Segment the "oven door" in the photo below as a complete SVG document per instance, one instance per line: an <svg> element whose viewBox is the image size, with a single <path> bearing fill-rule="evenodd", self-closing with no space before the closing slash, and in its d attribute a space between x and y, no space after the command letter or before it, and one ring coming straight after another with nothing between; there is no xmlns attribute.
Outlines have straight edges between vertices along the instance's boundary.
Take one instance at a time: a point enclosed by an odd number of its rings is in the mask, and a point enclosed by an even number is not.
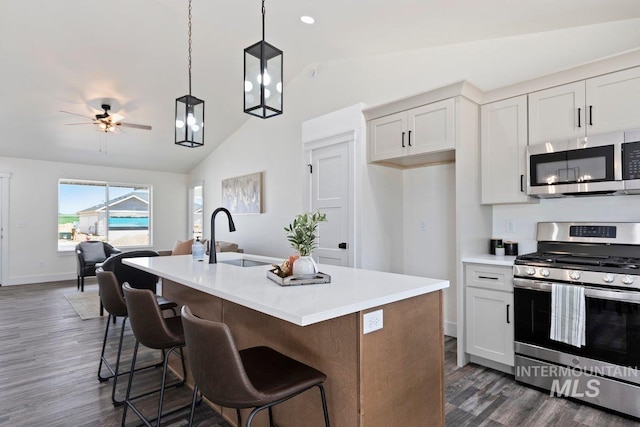
<svg viewBox="0 0 640 427"><path fill-rule="evenodd" d="M514 323L516 343L522 343L622 366L635 367L640 366L640 292L634 292L585 287L586 309L586 345L580 348L556 341L550 339L551 307L551 283L515 278L514 283Z"/></svg>
<svg viewBox="0 0 640 427"><path fill-rule="evenodd" d="M540 197L549 197L575 194L580 193L611 193L621 191L625 188L622 181L621 160L621 141L611 142L606 139L602 142L584 138L574 141L550 142L527 147L527 165L528 175L527 188L528 194Z"/></svg>

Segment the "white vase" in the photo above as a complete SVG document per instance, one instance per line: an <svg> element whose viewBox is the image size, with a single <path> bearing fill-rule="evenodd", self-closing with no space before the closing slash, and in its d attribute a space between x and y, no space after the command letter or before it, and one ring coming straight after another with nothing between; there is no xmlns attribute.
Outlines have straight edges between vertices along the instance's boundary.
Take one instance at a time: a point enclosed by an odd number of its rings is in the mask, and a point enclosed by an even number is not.
<svg viewBox="0 0 640 427"><path fill-rule="evenodd" d="M296 259L293 265L293 276L312 276L316 274L318 270L315 262L311 256L301 256L297 259Z"/></svg>

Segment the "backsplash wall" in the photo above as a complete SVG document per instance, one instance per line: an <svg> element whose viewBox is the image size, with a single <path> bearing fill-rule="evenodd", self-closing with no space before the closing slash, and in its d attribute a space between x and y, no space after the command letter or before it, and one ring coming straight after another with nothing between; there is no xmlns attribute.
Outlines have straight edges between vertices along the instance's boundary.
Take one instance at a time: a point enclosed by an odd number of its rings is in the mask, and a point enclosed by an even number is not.
<svg viewBox="0 0 640 427"><path fill-rule="evenodd" d="M627 195L625 196L598 196L574 197L555 199L541 199L539 203L510 205L494 205L493 210L493 237L516 241L519 243L519 250L520 254L532 252L536 250L536 228L538 222L549 221L580 221L603 222L611 221L618 222L640 222L640 195ZM508 221L513 223L513 232L507 232Z"/></svg>

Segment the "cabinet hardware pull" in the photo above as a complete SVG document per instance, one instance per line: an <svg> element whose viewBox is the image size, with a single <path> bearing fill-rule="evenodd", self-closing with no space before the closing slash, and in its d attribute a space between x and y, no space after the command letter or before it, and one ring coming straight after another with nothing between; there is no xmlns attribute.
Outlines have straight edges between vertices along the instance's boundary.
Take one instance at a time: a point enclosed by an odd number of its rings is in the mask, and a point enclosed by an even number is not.
<svg viewBox="0 0 640 427"><path fill-rule="evenodd" d="M402 132L402 148L405 148L405 132Z"/></svg>
<svg viewBox="0 0 640 427"><path fill-rule="evenodd" d="M338 248L341 249L347 249L347 243L345 242L341 242L343 243L339 243Z"/></svg>
<svg viewBox="0 0 640 427"><path fill-rule="evenodd" d="M411 141L411 132L413 131L409 130L408 133L408 146L412 146Z"/></svg>
<svg viewBox="0 0 640 427"><path fill-rule="evenodd" d="M593 106L591 104L589 107L589 125L592 126L593 126L592 114L592 110Z"/></svg>
<svg viewBox="0 0 640 427"><path fill-rule="evenodd" d="M520 179L520 191L523 192L524 192L523 186L524 176L525 175L521 174Z"/></svg>
<svg viewBox="0 0 640 427"><path fill-rule="evenodd" d="M498 277L482 276L478 276L479 279L485 279L496 280L500 279Z"/></svg>
<svg viewBox="0 0 640 427"><path fill-rule="evenodd" d="M510 323L509 312L510 304L507 304L506 309L506 321L508 325Z"/></svg>
<svg viewBox="0 0 640 427"><path fill-rule="evenodd" d="M578 128L582 127L581 126L581 108L578 108Z"/></svg>

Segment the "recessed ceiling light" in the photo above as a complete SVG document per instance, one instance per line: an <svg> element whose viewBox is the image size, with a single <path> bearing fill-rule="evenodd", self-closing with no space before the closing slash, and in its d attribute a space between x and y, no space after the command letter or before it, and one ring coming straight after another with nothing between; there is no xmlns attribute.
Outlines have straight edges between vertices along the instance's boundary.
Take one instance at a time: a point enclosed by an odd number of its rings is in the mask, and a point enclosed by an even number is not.
<svg viewBox="0 0 640 427"><path fill-rule="evenodd" d="M315 20L313 17L304 15L306 16L301 16L300 19L303 23L308 24L312 24L316 21Z"/></svg>

